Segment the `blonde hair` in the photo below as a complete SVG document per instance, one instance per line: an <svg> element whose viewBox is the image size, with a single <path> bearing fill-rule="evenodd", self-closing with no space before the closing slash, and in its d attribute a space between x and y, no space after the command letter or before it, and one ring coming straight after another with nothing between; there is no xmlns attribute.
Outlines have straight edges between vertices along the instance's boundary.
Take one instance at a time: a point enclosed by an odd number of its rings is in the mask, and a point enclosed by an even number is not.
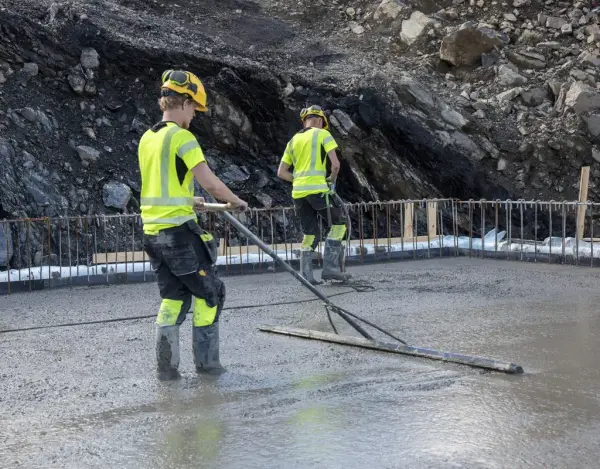
<svg viewBox="0 0 600 469"><path fill-rule="evenodd" d="M192 101L188 97L184 96L164 96L160 98L159 103L160 108L163 112L179 108L182 108L187 101Z"/></svg>

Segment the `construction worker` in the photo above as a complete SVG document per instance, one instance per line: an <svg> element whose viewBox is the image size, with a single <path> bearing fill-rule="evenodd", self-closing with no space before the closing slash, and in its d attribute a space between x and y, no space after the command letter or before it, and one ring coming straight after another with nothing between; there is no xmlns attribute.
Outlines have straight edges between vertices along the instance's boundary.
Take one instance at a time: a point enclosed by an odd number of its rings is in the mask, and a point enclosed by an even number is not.
<svg viewBox="0 0 600 469"><path fill-rule="evenodd" d="M328 129L329 125L325 114L321 107L314 105L301 110L300 117L303 127L288 143L278 169L278 177L293 184L292 197L300 218L303 237L301 248L300 270L303 277L315 286L323 283L314 279L312 267L312 254L320 240L319 217L332 222L325 242L323 270L321 276L322 280L335 280L346 281L352 276L340 271L340 262L344 248L342 241L346 233L346 227L340 208L329 203L329 196L333 194L340 166L335 150L338 146ZM331 174L326 178L326 155L331 163ZM293 174L289 169L293 165Z"/></svg>
<svg viewBox="0 0 600 469"><path fill-rule="evenodd" d="M179 328L191 306L193 313L193 355L197 372L223 371L219 358L219 335L218 322L225 298L225 287L214 271L217 255L217 249L213 236L198 225L195 210L202 210L204 198L194 196L194 177L209 194L241 211L247 210L247 203L236 196L212 172L194 135L188 130L196 111L206 112L206 91L198 77L188 71L168 70L162 74L161 96L159 102L164 117L141 137L138 150L141 179L141 213L144 235L144 248L156 273L162 302L156 320L156 356L159 379L174 379L179 377Z"/></svg>

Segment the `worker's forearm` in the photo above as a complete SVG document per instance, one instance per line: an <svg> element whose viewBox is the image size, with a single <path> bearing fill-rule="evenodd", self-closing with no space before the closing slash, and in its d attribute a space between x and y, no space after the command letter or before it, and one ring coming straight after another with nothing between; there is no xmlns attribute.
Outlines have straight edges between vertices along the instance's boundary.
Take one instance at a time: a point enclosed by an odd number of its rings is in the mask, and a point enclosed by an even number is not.
<svg viewBox="0 0 600 469"><path fill-rule="evenodd" d="M231 203L237 203L240 199L221 181L216 177L209 186L204 188L207 192L216 199L226 202Z"/></svg>
<svg viewBox="0 0 600 469"><path fill-rule="evenodd" d="M290 182L293 182L293 174L289 171L281 171L278 173L278 177L283 180Z"/></svg>
<svg viewBox="0 0 600 469"><path fill-rule="evenodd" d="M335 150L331 150L328 154L329 158L331 162L331 173L329 178L332 183L335 183L339 172L340 170L340 163L338 158L337 157Z"/></svg>
<svg viewBox="0 0 600 469"><path fill-rule="evenodd" d="M234 194L229 189L210 169L206 163L200 163L192 169L195 178L203 189L207 191L211 196L221 201L238 205L237 204L242 200Z"/></svg>
<svg viewBox="0 0 600 469"><path fill-rule="evenodd" d="M333 183L335 183L337 179L339 172L340 169L339 166L337 167L333 167L331 168L330 181Z"/></svg>
<svg viewBox="0 0 600 469"><path fill-rule="evenodd" d="M240 199L216 176L211 173L202 177L204 184L201 183L202 188L216 199L224 202L228 202L233 204L237 203Z"/></svg>

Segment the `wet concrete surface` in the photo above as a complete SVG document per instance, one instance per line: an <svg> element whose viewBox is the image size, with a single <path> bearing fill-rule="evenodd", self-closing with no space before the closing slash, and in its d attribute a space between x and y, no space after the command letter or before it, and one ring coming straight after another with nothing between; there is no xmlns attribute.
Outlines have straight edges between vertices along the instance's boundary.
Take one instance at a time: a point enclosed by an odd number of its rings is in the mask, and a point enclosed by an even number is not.
<svg viewBox="0 0 600 469"><path fill-rule="evenodd" d="M313 298L287 273L225 278L229 298L221 320L221 355L228 372L220 377L197 377L192 364L190 317L182 327L181 381L160 383L154 376L154 320L148 319L0 334L0 467L53 468L347 468L597 468L600 464L600 270L461 258L373 265L351 269L357 279L370 283L376 291L359 293L340 286L322 287L327 294L347 292L334 300L342 306L388 329L411 344L517 362L525 368L525 375L511 376L457 365L258 332L259 324L283 325L331 331L320 302L278 306L273 303ZM0 329L65 323L154 314L160 302L155 283L23 293L0 297ZM338 319L334 319L343 333L353 333ZM238 306L268 304L249 309Z"/></svg>

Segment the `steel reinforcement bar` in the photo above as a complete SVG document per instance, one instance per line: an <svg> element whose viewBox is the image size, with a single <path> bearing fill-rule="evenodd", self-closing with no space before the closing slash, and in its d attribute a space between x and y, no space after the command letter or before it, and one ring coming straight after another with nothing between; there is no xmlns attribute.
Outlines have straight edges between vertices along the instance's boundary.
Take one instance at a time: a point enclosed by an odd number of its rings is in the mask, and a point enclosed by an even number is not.
<svg viewBox="0 0 600 469"><path fill-rule="evenodd" d="M347 265L450 256L461 256L596 267L600 265L600 238L594 238L599 203L568 201L420 199L353 203L345 204L350 222L350 238L346 244ZM0 220L0 294L66 286L154 281L155 277L143 246L143 233L139 214L102 215L8 220ZM263 252L230 224L217 218L216 213L200 214L200 221L219 241L218 269L221 275L238 275L276 271L280 268ZM297 268L301 236L298 217L293 207L274 207L270 208L254 208L236 217L283 259ZM320 266L323 246L320 242L315 254L315 263ZM321 220L322 235L326 233L326 220Z"/></svg>

